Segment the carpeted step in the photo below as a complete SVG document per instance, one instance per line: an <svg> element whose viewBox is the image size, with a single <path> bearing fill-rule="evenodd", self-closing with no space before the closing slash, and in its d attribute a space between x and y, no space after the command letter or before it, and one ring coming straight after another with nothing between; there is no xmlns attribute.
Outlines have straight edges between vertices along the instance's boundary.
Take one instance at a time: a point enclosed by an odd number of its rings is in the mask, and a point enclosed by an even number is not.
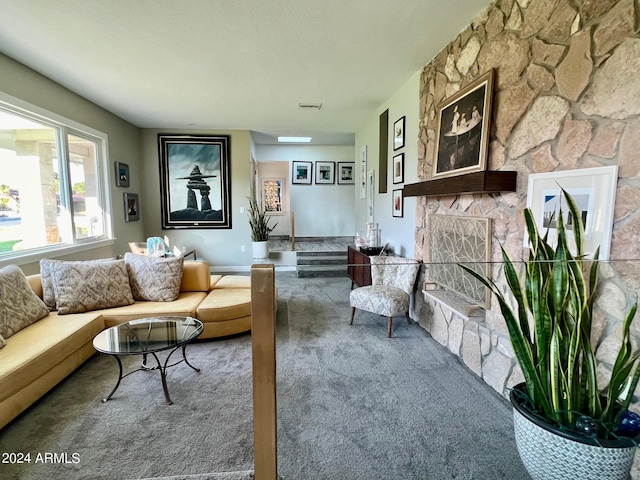
<svg viewBox="0 0 640 480"><path fill-rule="evenodd" d="M302 278L327 277L341 277L347 275L347 251L315 251L313 252L298 252L296 261L297 265L297 277Z"/></svg>
<svg viewBox="0 0 640 480"><path fill-rule="evenodd" d="M297 265L347 265L347 255L319 255L305 256L297 255Z"/></svg>
<svg viewBox="0 0 640 480"><path fill-rule="evenodd" d="M347 271L346 264L341 265L297 265L297 278L303 278L328 277L347 277Z"/></svg>

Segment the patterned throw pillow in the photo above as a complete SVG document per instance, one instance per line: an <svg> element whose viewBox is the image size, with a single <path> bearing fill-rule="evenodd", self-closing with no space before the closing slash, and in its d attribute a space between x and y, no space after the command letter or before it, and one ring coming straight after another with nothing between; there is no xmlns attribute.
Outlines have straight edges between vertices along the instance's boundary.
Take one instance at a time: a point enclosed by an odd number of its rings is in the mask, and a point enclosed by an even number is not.
<svg viewBox="0 0 640 480"><path fill-rule="evenodd" d="M78 313L127 305L134 303L124 260L66 261L51 260L51 273L57 306L59 314Z"/></svg>
<svg viewBox="0 0 640 480"><path fill-rule="evenodd" d="M6 341L0 334L0 348L1 348L6 345Z"/></svg>
<svg viewBox="0 0 640 480"><path fill-rule="evenodd" d="M51 272L51 265L54 260L46 259L40 259L40 268L41 280L43 291L43 300L44 302L50 310L55 310L56 308L55 294Z"/></svg>
<svg viewBox="0 0 640 480"><path fill-rule="evenodd" d="M134 300L157 301L173 301L178 298L183 271L184 257L151 257L127 252L124 257Z"/></svg>
<svg viewBox="0 0 640 480"><path fill-rule="evenodd" d="M0 269L0 346L4 346L5 340L20 330L45 317L49 314L49 310L42 300L34 293L21 269L13 264Z"/></svg>

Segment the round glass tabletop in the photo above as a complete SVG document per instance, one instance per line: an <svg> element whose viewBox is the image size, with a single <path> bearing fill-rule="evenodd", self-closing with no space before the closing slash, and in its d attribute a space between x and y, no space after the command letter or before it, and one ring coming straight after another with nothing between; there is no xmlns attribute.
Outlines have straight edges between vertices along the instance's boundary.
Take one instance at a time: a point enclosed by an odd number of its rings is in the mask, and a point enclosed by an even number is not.
<svg viewBox="0 0 640 480"><path fill-rule="evenodd" d="M136 355L155 352L178 347L195 339L201 334L204 328L202 322L194 318L177 316L171 317L149 317L135 320L106 329L97 335L93 341L94 348L99 352L116 355Z"/></svg>

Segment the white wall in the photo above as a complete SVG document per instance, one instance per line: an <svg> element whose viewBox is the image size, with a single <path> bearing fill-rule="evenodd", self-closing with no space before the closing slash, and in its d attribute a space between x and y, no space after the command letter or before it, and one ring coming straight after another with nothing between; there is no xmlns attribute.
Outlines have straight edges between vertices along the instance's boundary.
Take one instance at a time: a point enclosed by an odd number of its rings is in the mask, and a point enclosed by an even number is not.
<svg viewBox="0 0 640 480"><path fill-rule="evenodd" d="M356 227L354 205L355 185L338 185L337 181L332 185L315 185L315 170L313 176L313 184L309 185L291 184L291 165L293 161L304 161L313 162L314 166L316 161L330 161L336 163L336 176L338 171L338 162L352 162L354 157L354 150L353 146L275 145L256 145L256 161L261 162L288 162L289 172L287 179L290 196L290 209L295 212L295 234L297 238L304 237L329 236L354 236Z"/></svg>
<svg viewBox="0 0 640 480"><path fill-rule="evenodd" d="M381 105L376 112L356 133L356 141L354 155L356 166L356 187L361 183L359 163L361 147L367 146L367 170L376 170L376 185L378 184L379 166L379 116L388 108L389 115L388 164L386 172L387 178L387 193L381 194L375 192L374 201L375 221L378 225L382 244L389 243L396 253L406 257L413 257L415 242L415 221L416 197L404 198L404 210L402 218L392 217L392 191L401 188L406 184L418 182L418 161L419 92L420 70L388 100ZM360 199L359 186L354 201L356 215L355 220L359 230L365 232L367 217L366 199ZM405 147L393 151L393 124L403 116L405 117ZM400 184L393 184L393 156L404 152L404 182Z"/></svg>

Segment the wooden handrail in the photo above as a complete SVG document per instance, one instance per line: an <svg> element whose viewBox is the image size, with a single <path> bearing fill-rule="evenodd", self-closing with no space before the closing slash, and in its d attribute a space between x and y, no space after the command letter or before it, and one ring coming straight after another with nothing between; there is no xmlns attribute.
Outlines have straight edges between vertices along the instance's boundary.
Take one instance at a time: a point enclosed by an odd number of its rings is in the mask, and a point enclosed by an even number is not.
<svg viewBox="0 0 640 480"><path fill-rule="evenodd" d="M255 480L277 480L277 428L276 405L276 355L275 328L276 305L275 288L275 268L273 264L253 264L251 270L251 310L253 394L254 456Z"/></svg>

